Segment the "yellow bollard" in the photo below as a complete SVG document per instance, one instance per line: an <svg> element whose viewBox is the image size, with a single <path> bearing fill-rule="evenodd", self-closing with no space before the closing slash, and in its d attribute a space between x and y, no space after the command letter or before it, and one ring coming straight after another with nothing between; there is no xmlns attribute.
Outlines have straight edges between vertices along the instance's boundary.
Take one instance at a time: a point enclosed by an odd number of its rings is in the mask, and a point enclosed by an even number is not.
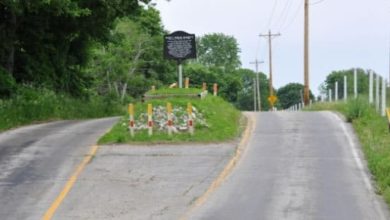
<svg viewBox="0 0 390 220"><path fill-rule="evenodd" d="M148 110L147 108L148 118L148 132L149 136L152 136L153 132L153 117L152 119L153 111L152 104L148 104Z"/></svg>
<svg viewBox="0 0 390 220"><path fill-rule="evenodd" d="M190 134L193 135L194 133L194 125L192 115L192 104L190 103L189 102L187 106L188 118L188 129Z"/></svg>
<svg viewBox="0 0 390 220"><path fill-rule="evenodd" d="M172 107L171 103L168 102L167 105L167 116L168 120L167 124L168 134L170 137L172 134L172 128L173 124L172 117Z"/></svg>
<svg viewBox="0 0 390 220"><path fill-rule="evenodd" d="M132 137L134 137L134 129L135 125L134 118L134 106L131 102L128 106L129 120L129 130Z"/></svg>

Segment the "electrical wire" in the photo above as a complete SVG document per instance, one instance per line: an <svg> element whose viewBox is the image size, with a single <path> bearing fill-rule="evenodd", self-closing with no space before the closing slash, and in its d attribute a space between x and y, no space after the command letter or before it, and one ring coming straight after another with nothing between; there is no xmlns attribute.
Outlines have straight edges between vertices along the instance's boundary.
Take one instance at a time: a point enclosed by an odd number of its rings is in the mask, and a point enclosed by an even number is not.
<svg viewBox="0 0 390 220"><path fill-rule="evenodd" d="M304 0L301 0L297 7L293 16L289 23L286 23L288 24L282 27L281 26L281 30L285 30L289 28L295 21L299 14L299 13L302 9L304 5Z"/></svg>
<svg viewBox="0 0 390 220"><path fill-rule="evenodd" d="M308 4L311 5L316 5L321 3L325 1L326 0L319 0L319 1L312 3Z"/></svg>
<svg viewBox="0 0 390 220"><path fill-rule="evenodd" d="M287 0L287 2L284 7L281 13L279 18L275 24L275 29L279 29L279 31L284 24L285 24L286 20L287 19L289 14L290 14L290 8L291 10L293 0Z"/></svg>
<svg viewBox="0 0 390 220"><path fill-rule="evenodd" d="M266 28L269 29L270 29L272 20L276 10L276 8L278 4L278 0L275 0L274 3L271 13L271 14L269 18L268 23Z"/></svg>

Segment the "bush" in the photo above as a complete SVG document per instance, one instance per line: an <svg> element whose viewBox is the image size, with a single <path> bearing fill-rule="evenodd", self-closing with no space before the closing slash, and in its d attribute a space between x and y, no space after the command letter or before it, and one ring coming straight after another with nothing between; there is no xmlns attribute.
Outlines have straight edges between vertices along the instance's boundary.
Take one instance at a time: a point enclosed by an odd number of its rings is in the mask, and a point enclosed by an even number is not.
<svg viewBox="0 0 390 220"><path fill-rule="evenodd" d="M364 115L368 114L370 110L370 107L366 98L359 97L356 99L350 99L347 104L345 108L345 114L348 122L351 122L356 119L360 118Z"/></svg>
<svg viewBox="0 0 390 220"><path fill-rule="evenodd" d="M4 69L0 66L0 97L8 97L11 95L15 88L16 87L16 83L13 77Z"/></svg>
<svg viewBox="0 0 390 220"><path fill-rule="evenodd" d="M93 118L117 115L123 114L124 109L118 100L107 97L94 95L77 99L65 94L58 94L50 90L42 88L37 89L30 86L23 86L18 88L13 96L8 99L0 100L0 130L3 130L22 125L43 121L48 121L62 119L76 119Z"/></svg>

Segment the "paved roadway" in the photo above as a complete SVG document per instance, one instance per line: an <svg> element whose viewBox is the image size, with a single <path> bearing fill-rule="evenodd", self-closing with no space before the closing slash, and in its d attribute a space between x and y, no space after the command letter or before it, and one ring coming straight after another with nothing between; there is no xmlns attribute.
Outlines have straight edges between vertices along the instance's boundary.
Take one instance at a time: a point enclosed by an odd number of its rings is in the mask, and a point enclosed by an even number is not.
<svg viewBox="0 0 390 220"><path fill-rule="evenodd" d="M236 143L214 144L207 146L103 146L82 172L69 194L62 201L53 219L178 219L187 210L192 210L183 215L191 219L217 219L303 220L350 220L381 220L390 219L388 211L380 197L375 194L356 139L349 126L333 113L327 112L268 112L257 115L256 127L240 161L226 181L212 193L204 203L199 206L190 208L217 176L232 155ZM116 118L82 121L65 121L25 127L0 134L0 220L24 219L40 219L67 184L70 177L99 137L115 122Z"/></svg>
<svg viewBox="0 0 390 220"><path fill-rule="evenodd" d="M390 219L388 211L383 202L374 192L359 146L348 124L344 123L336 114L328 112L268 112L257 115L257 125L248 147L240 162L229 177L209 198L205 203L191 212L189 219L232 220L238 219L281 220L381 220Z"/></svg>
<svg viewBox="0 0 390 220"><path fill-rule="evenodd" d="M0 133L0 219L4 220L37 219L41 219L45 212L62 189L65 183L75 169L73 168L81 162L85 154L89 152L91 146L95 144L97 139L111 127L117 118L109 118L107 119L81 121L64 121L38 125L34 125Z"/></svg>

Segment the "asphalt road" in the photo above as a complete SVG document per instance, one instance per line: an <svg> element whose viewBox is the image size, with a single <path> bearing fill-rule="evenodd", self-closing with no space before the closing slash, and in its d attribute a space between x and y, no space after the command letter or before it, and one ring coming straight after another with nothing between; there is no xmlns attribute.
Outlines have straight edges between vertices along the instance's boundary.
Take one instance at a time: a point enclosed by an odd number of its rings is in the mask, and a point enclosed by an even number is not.
<svg viewBox="0 0 390 220"><path fill-rule="evenodd" d="M95 144L98 138L110 128L115 122L116 118L80 121L63 121L38 125L34 125L0 133L0 219L4 220L37 219L41 219L43 215L50 205L58 195L77 164L83 160L85 154L89 152L91 146Z"/></svg>
<svg viewBox="0 0 390 220"><path fill-rule="evenodd" d="M374 193L373 186L360 150L360 147L349 125L342 121L336 114L328 112L268 112L257 115L257 124L249 144L240 162L235 168L227 180L215 191L211 195L207 201L189 213L189 219L232 220L238 219L281 220L285 219L292 220L381 220L390 219L388 211L381 198Z"/></svg>
<svg viewBox="0 0 390 220"><path fill-rule="evenodd" d="M303 220L361 220L381 220L390 219L388 210L380 197L376 195L358 143L350 127L332 112L267 112L256 115L256 126L238 163L224 182L204 197L206 191L213 181L217 179L234 154L238 142L203 145L132 145L100 146L97 152L78 174L77 180L72 185L68 182L90 152L91 147L101 135L115 123L115 118L81 121L65 121L25 127L6 132L0 133L0 220L40 219L68 185L71 189L58 204L52 219L183 219L217 219ZM198 204L199 198L208 198Z"/></svg>
<svg viewBox="0 0 390 220"><path fill-rule="evenodd" d="M38 125L34 125L0 133L0 220L26 220L48 219L59 220L78 219L105 220L109 219L138 220L150 219L163 220L179 219L198 197L202 195L223 170L228 162L233 156L239 140L222 143L197 144L125 145L103 145L98 147L93 147L100 136L107 131L116 120L115 118L81 121L64 121ZM94 154L90 149L97 149Z"/></svg>

